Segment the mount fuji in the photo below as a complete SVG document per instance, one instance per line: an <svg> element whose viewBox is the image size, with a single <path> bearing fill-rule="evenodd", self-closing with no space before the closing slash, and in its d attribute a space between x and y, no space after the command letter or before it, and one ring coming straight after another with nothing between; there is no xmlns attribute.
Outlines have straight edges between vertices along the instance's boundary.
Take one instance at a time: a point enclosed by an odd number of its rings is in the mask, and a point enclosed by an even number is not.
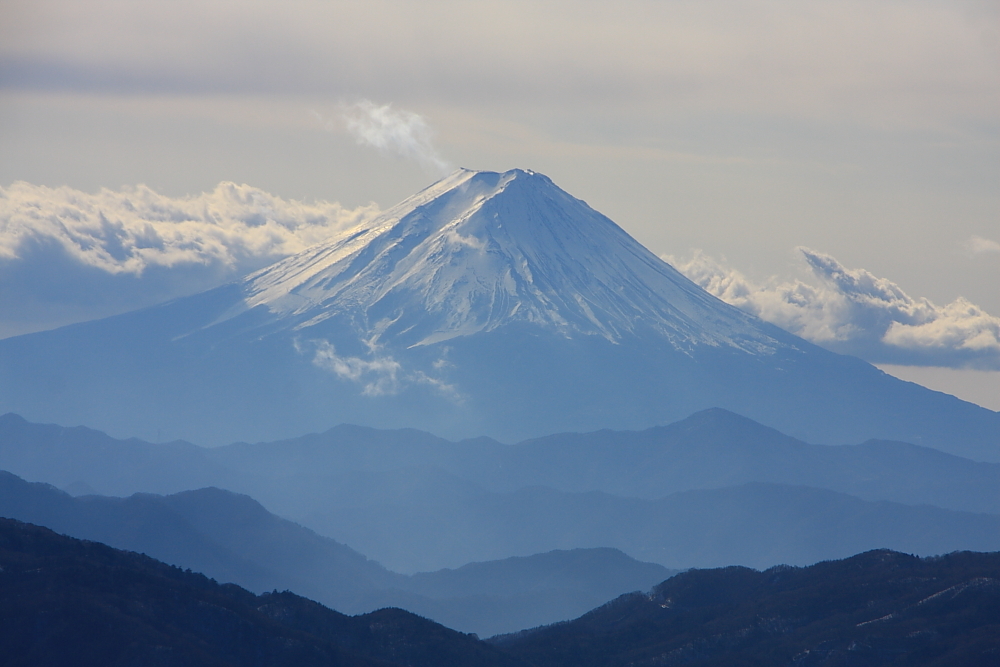
<svg viewBox="0 0 1000 667"><path fill-rule="evenodd" d="M637 242L609 219L557 187L546 176L522 169L500 173L459 170L367 223L226 286L146 309L110 318L0 341L0 412L13 411L37 422L84 423L117 434L162 439L184 438L204 444L275 439L348 422L381 427L415 427L453 438L487 435L509 441L567 430L639 428L671 422L708 407L723 407L812 442L835 443L880 438L915 442L979 460L1000 461L1000 414L892 377L858 359L831 353L714 298Z"/></svg>

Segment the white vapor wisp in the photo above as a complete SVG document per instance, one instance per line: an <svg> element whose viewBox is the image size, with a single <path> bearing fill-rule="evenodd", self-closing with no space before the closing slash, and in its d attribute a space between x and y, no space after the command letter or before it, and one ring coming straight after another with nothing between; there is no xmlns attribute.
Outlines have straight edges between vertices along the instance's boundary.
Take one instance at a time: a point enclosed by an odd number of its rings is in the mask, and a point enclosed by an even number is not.
<svg viewBox="0 0 1000 667"><path fill-rule="evenodd" d="M991 239L987 239L979 236L972 236L966 241L965 246L970 255L975 255L989 253L1000 253L1000 242Z"/></svg>
<svg viewBox="0 0 1000 667"><path fill-rule="evenodd" d="M400 385L401 364L391 357L377 357L367 360L356 357L338 355L333 345L325 340L311 341L316 347L313 363L317 366L333 373L341 378L363 384L363 396L378 396L397 393Z"/></svg>
<svg viewBox="0 0 1000 667"><path fill-rule="evenodd" d="M941 307L927 299L910 297L896 284L862 269L848 269L831 256L800 247L799 252L820 284L814 285L798 280L784 281L774 278L764 284L754 283L738 271L727 267L698 251L685 261L670 257L664 258L706 290L725 301L815 343L836 351L858 356L872 363L1000 370L1000 320L962 297Z"/></svg>
<svg viewBox="0 0 1000 667"><path fill-rule="evenodd" d="M117 191L102 189L94 195L67 187L51 188L18 181L0 193L0 337L42 329L122 312L220 285L326 239L379 213L375 204L348 210L337 203L288 201L251 186L222 182L211 192L179 198L162 195L143 185Z"/></svg>
<svg viewBox="0 0 1000 667"><path fill-rule="evenodd" d="M390 356L383 356L376 345L369 343L370 358L366 359L360 357L339 355L332 343L324 339L303 342L295 340L295 348L301 354L308 354L310 346L314 351L312 361L314 365L331 373L343 380L354 382L362 387L362 394L366 396L395 395L408 384L420 384L429 386L458 405L464 400L457 388L441 379L418 370L410 372L404 370L402 364ZM447 365L446 357L441 357L434 365L435 370L439 370Z"/></svg>
<svg viewBox="0 0 1000 667"><path fill-rule="evenodd" d="M404 110L394 110L390 104L380 105L368 100L361 101L343 108L341 115L348 131L361 144L375 148L384 153L388 153L416 161L427 170L443 176L451 172L454 168L439 155L432 142L432 132L424 118L418 114Z"/></svg>

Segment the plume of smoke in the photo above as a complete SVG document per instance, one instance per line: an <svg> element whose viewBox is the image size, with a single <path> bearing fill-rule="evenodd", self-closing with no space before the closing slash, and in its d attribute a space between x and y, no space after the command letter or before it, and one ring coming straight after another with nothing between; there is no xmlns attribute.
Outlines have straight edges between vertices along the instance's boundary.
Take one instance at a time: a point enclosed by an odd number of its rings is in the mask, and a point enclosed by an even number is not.
<svg viewBox="0 0 1000 667"><path fill-rule="evenodd" d="M404 110L396 110L389 104L379 105L368 100L361 101L343 108L341 115L347 129L360 144L373 147L381 151L417 161L422 167L437 174L445 175L454 168L439 155L432 142L432 132L424 118L418 114Z"/></svg>
<svg viewBox="0 0 1000 667"><path fill-rule="evenodd" d="M798 248L819 284L810 284L800 280L784 281L774 278L764 284L754 283L738 271L730 268L698 251L689 259L679 261L672 257L664 257L696 283L719 298L802 337L835 351L856 355L874 363L1000 370L1000 320L962 297L942 307L925 298L910 296L896 284L862 269L848 269L831 256L805 248Z"/></svg>

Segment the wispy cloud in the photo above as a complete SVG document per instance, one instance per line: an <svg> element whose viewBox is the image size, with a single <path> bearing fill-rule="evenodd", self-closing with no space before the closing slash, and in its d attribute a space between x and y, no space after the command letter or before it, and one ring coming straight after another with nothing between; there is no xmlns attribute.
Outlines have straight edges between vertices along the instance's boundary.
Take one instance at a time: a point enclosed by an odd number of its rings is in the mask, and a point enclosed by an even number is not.
<svg viewBox="0 0 1000 667"><path fill-rule="evenodd" d="M143 186L115 191L104 189L92 194L66 187L52 188L19 182L0 190L0 336L121 312L219 285L317 243L378 213L374 205L351 210L325 200L311 203L283 199L247 185L222 182L213 191L190 197L168 197Z"/></svg>
<svg viewBox="0 0 1000 667"><path fill-rule="evenodd" d="M362 385L362 394L368 396L392 395L398 393L400 386L401 364L390 356L374 356L368 360L359 357L338 355L334 346L326 340L312 341L316 348L313 358L313 364L330 372L339 377Z"/></svg>
<svg viewBox="0 0 1000 667"><path fill-rule="evenodd" d="M421 385L428 386L454 402L459 403L463 402L463 397L454 385L449 384L443 379L419 370L404 370L402 364L390 355L385 355L379 347L370 342L368 358L338 354L333 344L326 340L311 340L304 344L296 340L296 348L301 355L308 352L306 345L311 346L313 353L312 364L329 372L343 380L353 382L361 386L363 395L372 397L394 395L412 385ZM441 372L449 366L443 357L432 365L435 372Z"/></svg>
<svg viewBox="0 0 1000 667"><path fill-rule="evenodd" d="M410 111L393 109L390 104L379 105L369 100L362 100L354 104L345 106L340 115L348 131L357 139L358 143L375 148L382 152L417 161L423 168L441 175L445 175L453 170L452 166L440 156L433 144L431 128L423 117Z"/></svg>
<svg viewBox="0 0 1000 667"><path fill-rule="evenodd" d="M977 255L987 253L1000 253L1000 242L974 235L968 239L964 245L967 251L973 255Z"/></svg>
<svg viewBox="0 0 1000 667"><path fill-rule="evenodd" d="M799 280L783 281L775 278L764 284L755 283L739 272L699 252L687 259L665 258L695 282L719 298L820 345L877 363L1000 370L1000 319L962 297L941 307L925 298L909 296L896 284L862 269L848 269L831 256L805 248L798 249L819 284L810 284Z"/></svg>

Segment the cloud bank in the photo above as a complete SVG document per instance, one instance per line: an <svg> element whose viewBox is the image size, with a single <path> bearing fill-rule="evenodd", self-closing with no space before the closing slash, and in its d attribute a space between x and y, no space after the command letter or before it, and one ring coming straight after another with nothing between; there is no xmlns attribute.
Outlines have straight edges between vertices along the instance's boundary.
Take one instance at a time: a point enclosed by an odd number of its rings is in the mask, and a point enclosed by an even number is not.
<svg viewBox="0 0 1000 667"><path fill-rule="evenodd" d="M962 297L941 307L927 299L910 297L896 284L862 269L847 269L833 257L805 248L798 251L820 284L773 279L765 284L755 284L738 271L727 267L700 252L685 260L665 258L695 282L717 297L813 342L833 350L861 357L872 363L1000 370L1000 320Z"/></svg>
<svg viewBox="0 0 1000 667"><path fill-rule="evenodd" d="M351 210L327 201L309 203L283 199L247 185L223 182L212 191L195 196L171 198L142 185L119 191L104 189L93 195L66 187L52 188L18 182L0 192L0 337L126 311L217 286L308 247L377 214L375 204Z"/></svg>

